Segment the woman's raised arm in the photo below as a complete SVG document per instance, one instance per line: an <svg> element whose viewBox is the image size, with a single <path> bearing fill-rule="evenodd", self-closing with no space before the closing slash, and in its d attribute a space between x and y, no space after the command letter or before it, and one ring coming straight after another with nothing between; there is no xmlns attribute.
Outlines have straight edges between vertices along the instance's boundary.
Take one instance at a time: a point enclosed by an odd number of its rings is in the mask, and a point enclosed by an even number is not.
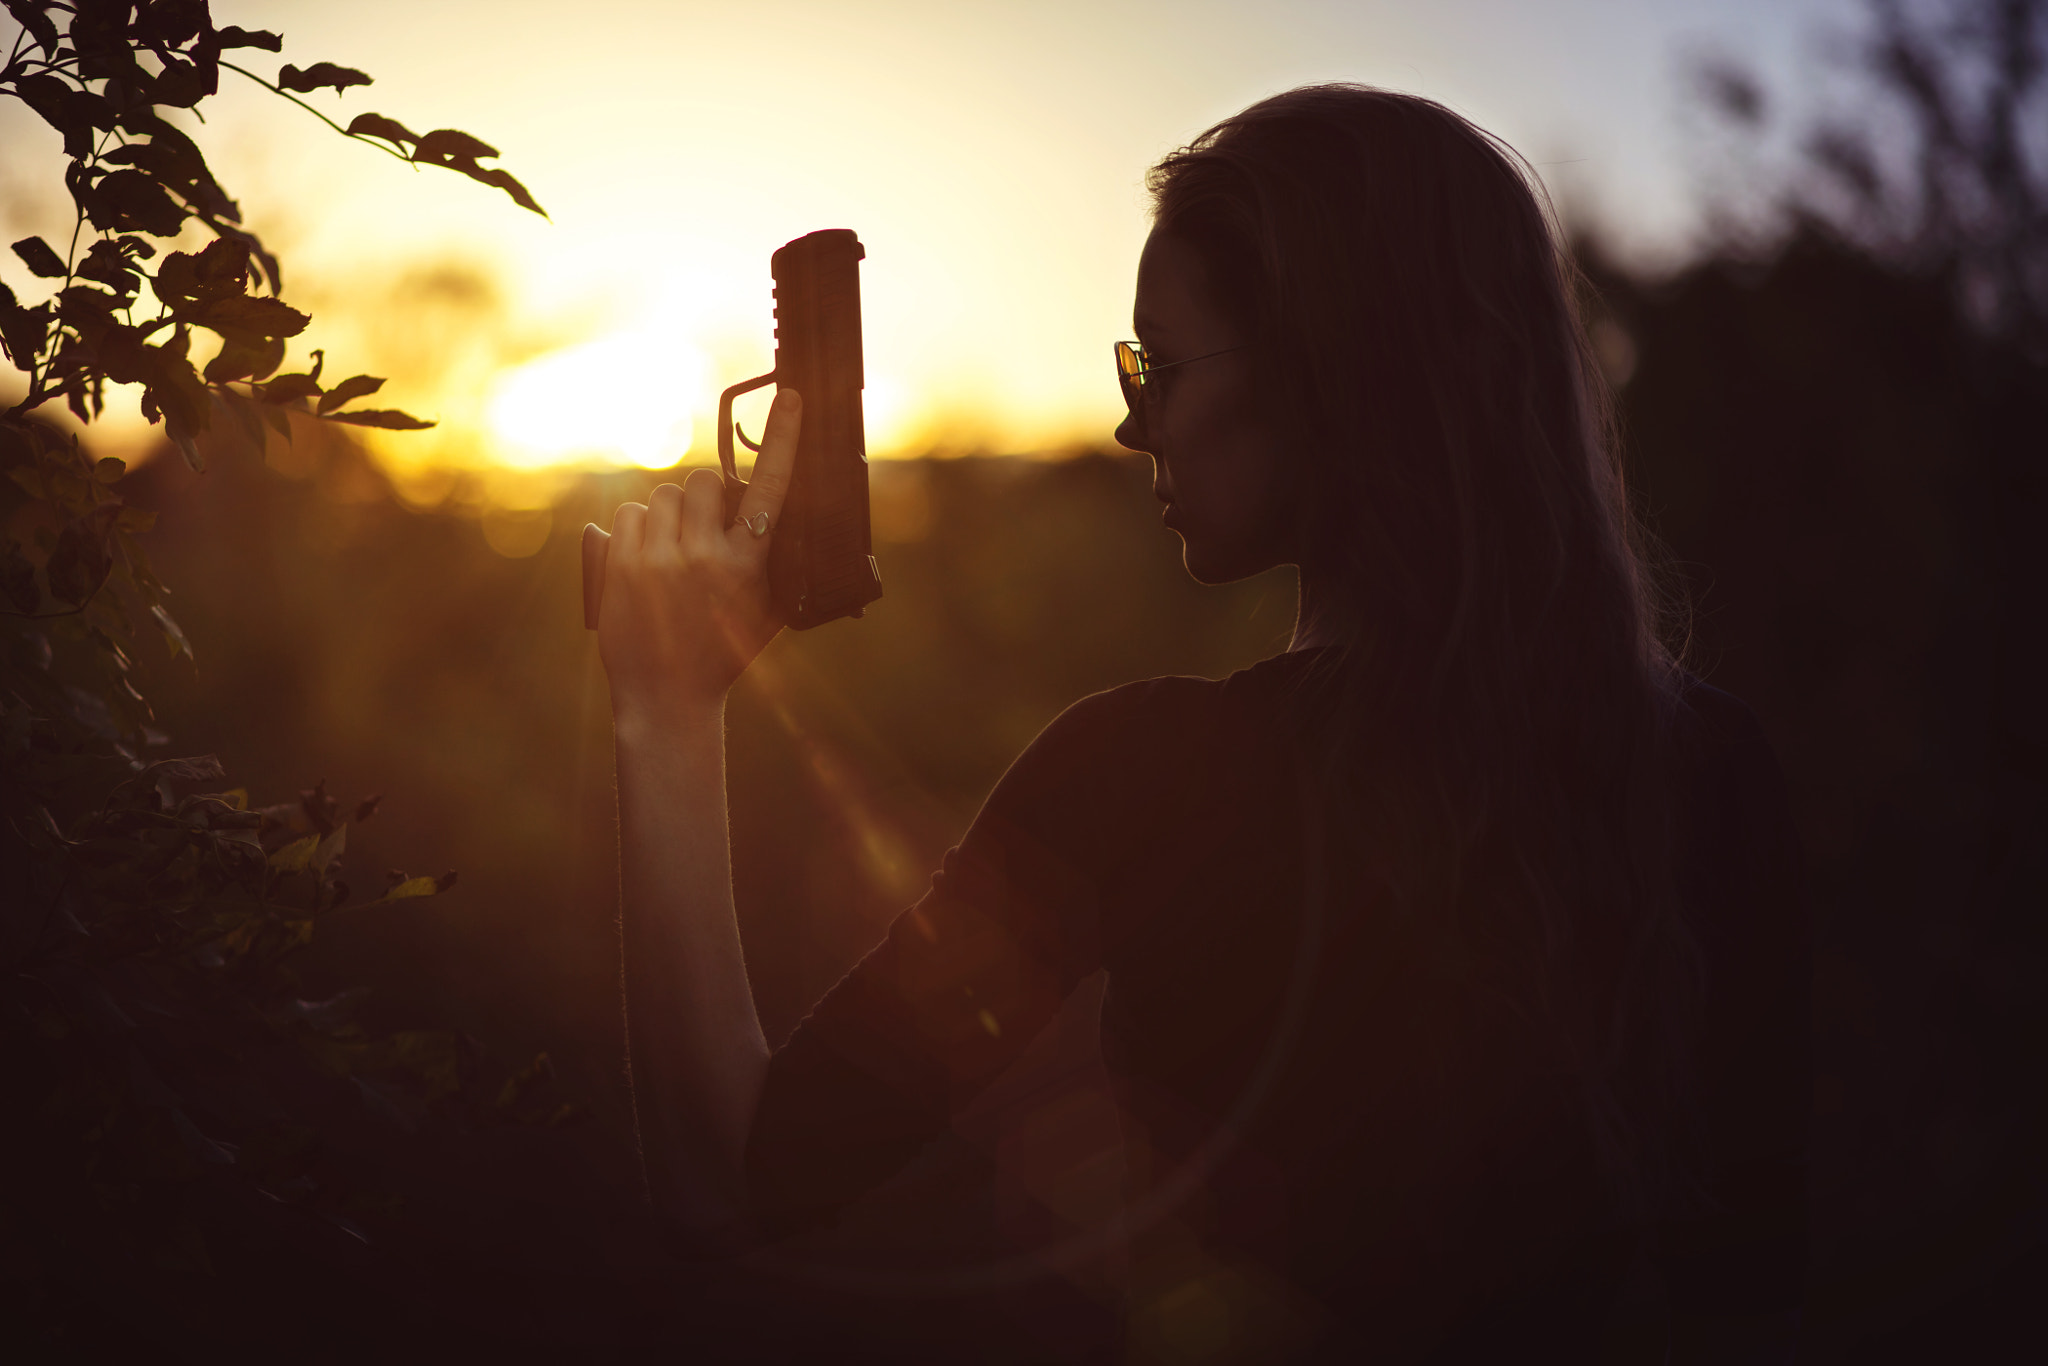
<svg viewBox="0 0 2048 1366"><path fill-rule="evenodd" d="M724 774L724 700L732 683L779 629L766 584L767 551L788 485L801 417L800 397L787 389L776 397L739 522L726 526L720 477L706 470L654 490L647 503L620 506L599 560L603 576L598 631L612 695L620 821L621 896L629 1054L642 1152L654 1208L663 1218L703 1232L736 1226L746 1214L742 1159L769 1058L746 973L733 902ZM605 535L592 526L585 533L594 550Z"/></svg>

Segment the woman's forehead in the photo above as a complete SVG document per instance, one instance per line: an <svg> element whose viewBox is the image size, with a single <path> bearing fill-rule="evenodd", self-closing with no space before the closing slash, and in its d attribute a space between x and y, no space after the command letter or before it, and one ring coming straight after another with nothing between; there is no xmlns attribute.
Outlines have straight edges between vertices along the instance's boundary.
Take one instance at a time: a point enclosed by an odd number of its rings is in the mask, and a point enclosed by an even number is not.
<svg viewBox="0 0 2048 1366"><path fill-rule="evenodd" d="M1134 303L1134 324L1142 336L1207 330L1221 320L1207 298L1206 271L1197 249L1179 237L1156 230L1150 236L1140 257Z"/></svg>

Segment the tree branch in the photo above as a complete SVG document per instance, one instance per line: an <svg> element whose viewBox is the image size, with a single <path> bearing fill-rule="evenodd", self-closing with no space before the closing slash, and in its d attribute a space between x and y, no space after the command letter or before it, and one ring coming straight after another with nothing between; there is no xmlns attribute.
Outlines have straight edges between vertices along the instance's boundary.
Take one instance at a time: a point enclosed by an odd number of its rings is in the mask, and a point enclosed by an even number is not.
<svg viewBox="0 0 2048 1366"><path fill-rule="evenodd" d="M344 137L362 141L409 165L417 165L411 158L365 135L351 133L316 108L256 74L223 59L219 64L223 68L235 71L312 114Z"/></svg>

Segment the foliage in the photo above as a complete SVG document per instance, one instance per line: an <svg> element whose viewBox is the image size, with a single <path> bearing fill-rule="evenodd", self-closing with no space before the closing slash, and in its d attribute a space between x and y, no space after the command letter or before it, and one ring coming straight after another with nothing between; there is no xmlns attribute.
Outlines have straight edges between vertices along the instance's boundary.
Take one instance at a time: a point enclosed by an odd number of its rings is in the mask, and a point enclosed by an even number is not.
<svg viewBox="0 0 2048 1366"><path fill-rule="evenodd" d="M31 303L0 282L0 344L27 384L0 427L0 989L0 1080L11 1110L3 1151L18 1188L0 1208L0 1252L44 1276L30 1303L6 1305L10 1322L51 1336L82 1315L109 1268L210 1269L223 1189L260 1192L266 1207L324 1221L360 1238L368 1193L323 1151L305 1098L338 1085L407 1127L437 1118L551 1121L568 1112L545 1098L546 1059L511 1077L491 1076L472 1047L446 1031L372 1031L360 1024L353 994L305 1001L293 957L328 918L443 893L455 879L390 873L382 890L353 898L341 872L348 833L377 810L376 797L344 810L317 784L294 801L254 810L212 757L147 758L163 745L134 657L140 636L156 637L174 660L193 652L138 541L154 518L124 499L122 461L97 459L34 415L55 399L85 424L101 413L107 383L141 385L144 410L197 471L215 417L230 413L260 445L267 426L289 441L292 413L331 423L403 429L432 425L400 412L350 407L384 382L362 374L323 386L321 353L304 373L276 373L308 317L280 300L281 270L174 119L212 95L225 68L309 108L298 94L369 84L369 76L327 63L284 67L272 83L223 58L224 52L281 50L277 34L214 27L204 0L6 2L18 27L0 75L0 93L20 100L62 134L76 221L63 251L33 236L12 249L49 294ZM496 151L454 129L418 136L374 113L339 131L417 164L450 167L539 209L509 173L477 164ZM195 224L213 238L197 251L163 251ZM199 332L219 343L202 366L192 354Z"/></svg>
<svg viewBox="0 0 2048 1366"><path fill-rule="evenodd" d="M1898 267L1947 279L1980 326L2048 356L2048 145L2041 132L2048 115L2048 0L1958 0L1933 6L1870 0L1870 26L1851 47L1862 94L1858 106L1823 118L1802 134L1803 166L1783 185L1783 209L1792 226L1822 229ZM1703 90L1716 113L1740 130L1760 131L1773 102L1754 76L1734 67L1714 67L1704 73Z"/></svg>
<svg viewBox="0 0 2048 1366"><path fill-rule="evenodd" d="M76 208L72 239L62 254L38 237L12 247L32 275L57 282L49 299L30 307L0 284L0 336L7 356L29 377L28 392L7 414L16 420L60 396L82 423L100 414L106 381L142 385L144 412L198 469L202 460L195 440L209 428L216 398L256 435L266 421L289 440L288 408L342 423L400 429L432 425L391 410L346 410L346 405L375 392L383 380L359 374L323 391L318 360L308 372L277 375L287 340L305 329L309 317L281 302L282 270L211 173L198 146L165 113L193 107L216 92L221 70L236 72L305 108L347 135L414 164L445 167L504 190L522 207L542 212L525 188L506 171L479 165L497 150L460 130L440 129L419 137L386 115L363 113L344 130L297 95L371 84L367 74L325 62L283 67L274 83L223 57L226 51L282 49L277 33L213 26L204 0L78 0L75 4L6 0L20 27L0 79L0 94L18 98L61 134L69 161L64 180ZM175 238L190 223L201 224L216 240L198 253L172 252L151 275L157 240ZM189 358L195 330L215 333L220 347L201 372ZM80 256L80 240L89 226L97 236ZM144 287L157 306L148 317Z"/></svg>

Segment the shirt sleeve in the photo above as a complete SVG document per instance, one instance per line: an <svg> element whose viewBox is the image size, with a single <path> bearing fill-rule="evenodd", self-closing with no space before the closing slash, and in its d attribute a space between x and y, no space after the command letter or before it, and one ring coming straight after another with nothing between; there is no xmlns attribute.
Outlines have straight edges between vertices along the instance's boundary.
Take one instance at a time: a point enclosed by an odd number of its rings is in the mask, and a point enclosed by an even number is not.
<svg viewBox="0 0 2048 1366"><path fill-rule="evenodd" d="M825 1221L898 1170L945 1130L953 1114L1018 1057L1080 980L1100 966L1103 910L1121 868L1133 858L1134 814L1154 810L1175 765L1175 718L1197 680L1162 679L1094 695L1069 708L1016 760L987 800L959 846L948 852L927 893L893 922L885 938L826 995L772 1059L748 1144L747 1175L753 1212L767 1233L780 1234Z"/></svg>

